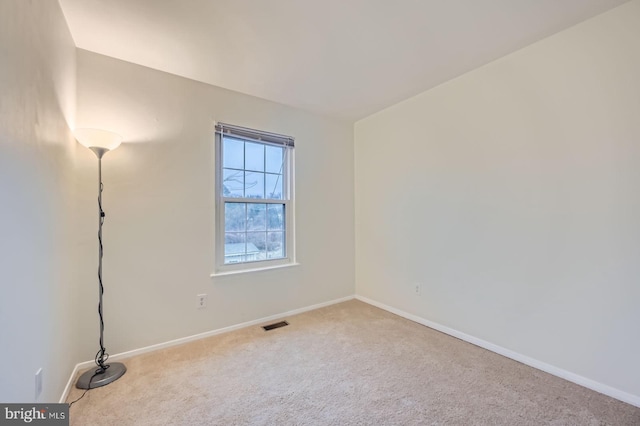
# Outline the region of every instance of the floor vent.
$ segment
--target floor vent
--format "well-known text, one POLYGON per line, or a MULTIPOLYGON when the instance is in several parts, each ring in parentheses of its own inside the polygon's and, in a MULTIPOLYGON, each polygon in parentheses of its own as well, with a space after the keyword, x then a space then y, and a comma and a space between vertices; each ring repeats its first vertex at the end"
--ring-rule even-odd
POLYGON ((279 322, 268 325, 262 327, 265 331, 269 331, 278 328, 283 327, 289 325, 288 322, 284 321, 280 321, 282 322, 279 322))

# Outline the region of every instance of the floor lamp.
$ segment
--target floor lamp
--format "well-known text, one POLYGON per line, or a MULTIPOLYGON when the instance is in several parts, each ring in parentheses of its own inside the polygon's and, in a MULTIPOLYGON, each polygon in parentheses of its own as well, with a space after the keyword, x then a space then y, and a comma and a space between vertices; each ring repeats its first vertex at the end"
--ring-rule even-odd
POLYGON ((81 375, 75 386, 80 389, 90 389, 107 385, 121 377, 126 371, 126 367, 121 363, 105 364, 109 356, 104 346, 104 332, 103 303, 102 299, 103 293, 102 266, 103 251, 102 238, 102 227, 104 222, 105 214, 102 208, 102 193, 103 189, 101 165, 104 154, 118 147, 121 143, 122 138, 117 134, 107 131, 96 129, 77 129, 74 133, 75 137, 80 143, 94 152, 98 159, 98 255, 98 273, 99 295, 98 311, 100 323, 100 348, 95 357, 96 369, 91 369, 81 375))

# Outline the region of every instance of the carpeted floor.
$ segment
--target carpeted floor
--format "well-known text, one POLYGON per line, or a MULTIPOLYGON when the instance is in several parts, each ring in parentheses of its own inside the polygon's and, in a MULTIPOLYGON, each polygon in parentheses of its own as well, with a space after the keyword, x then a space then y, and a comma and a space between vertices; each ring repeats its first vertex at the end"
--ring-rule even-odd
MULTIPOLYGON (((287 318, 289 326, 266 332, 256 326, 124 360, 128 370, 122 378, 108 386, 92 390, 70 409, 71 425, 582 425, 640 425, 640 409, 563 380, 355 300, 287 318)), ((80 396, 82 392, 74 388, 68 397, 68 403, 80 396)))

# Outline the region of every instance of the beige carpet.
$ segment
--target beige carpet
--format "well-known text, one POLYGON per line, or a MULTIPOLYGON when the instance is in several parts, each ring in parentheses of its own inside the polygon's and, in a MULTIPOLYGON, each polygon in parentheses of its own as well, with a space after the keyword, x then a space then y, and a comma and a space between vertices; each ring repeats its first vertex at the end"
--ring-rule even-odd
MULTIPOLYGON (((129 370, 121 379, 107 386, 89 391, 82 400, 71 407, 71 425, 488 425, 640 425, 640 409, 589 390, 357 301, 351 301, 287 318, 289 326, 266 332, 257 326, 124 360, 129 370)), ((75 400, 82 393, 74 388, 67 401, 75 400)))

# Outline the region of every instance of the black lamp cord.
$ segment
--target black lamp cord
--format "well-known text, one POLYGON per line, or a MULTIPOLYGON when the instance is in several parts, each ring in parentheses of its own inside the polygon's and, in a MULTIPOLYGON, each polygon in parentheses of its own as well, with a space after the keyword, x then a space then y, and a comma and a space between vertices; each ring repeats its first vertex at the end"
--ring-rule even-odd
POLYGON ((98 366, 100 371, 98 374, 105 372, 110 366, 105 364, 109 356, 105 348, 103 339, 104 327, 102 301, 102 297, 104 292, 102 276, 102 262, 103 254, 102 231, 102 227, 104 222, 105 214, 102 208, 102 200, 103 184, 101 180, 101 163, 99 166, 100 170, 99 172, 100 176, 98 204, 99 208, 99 228, 98 232, 99 250, 99 257, 98 276, 100 297, 99 298, 98 310, 100 322, 100 338, 99 340, 100 348, 95 357, 95 361, 98 366))
POLYGON ((83 398, 88 391, 91 390, 91 383, 95 376, 96 377, 99 373, 100 369, 98 367, 90 379, 88 388, 86 389, 80 397, 70 403, 69 404, 69 408, 74 404, 83 398))
POLYGON ((91 389, 91 382, 96 376, 105 372, 110 366, 104 363, 109 359, 109 355, 106 351, 103 340, 104 326, 102 304, 102 298, 104 291, 102 277, 102 261, 103 255, 102 232, 102 227, 104 222, 105 214, 102 208, 102 200, 103 184, 101 178, 101 160, 99 157, 99 193, 98 197, 99 217, 99 228, 98 232, 99 252, 98 278, 99 284, 99 299, 98 310, 100 322, 100 340, 99 338, 100 350, 96 353, 95 362, 98 367, 90 379, 88 387, 80 397, 70 403, 69 407, 84 397, 87 392, 91 389))

